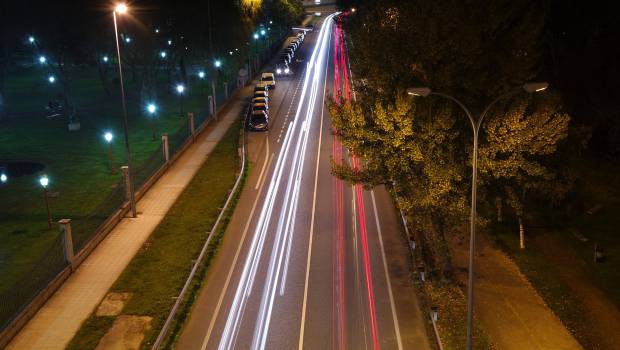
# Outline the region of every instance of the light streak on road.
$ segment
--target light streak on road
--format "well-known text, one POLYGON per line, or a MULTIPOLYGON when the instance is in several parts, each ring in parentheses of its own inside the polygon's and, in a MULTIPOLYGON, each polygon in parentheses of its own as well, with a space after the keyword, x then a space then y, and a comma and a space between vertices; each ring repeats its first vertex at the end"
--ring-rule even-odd
POLYGON ((265 349, 274 301, 279 277, 282 272, 280 295, 285 292, 286 274, 292 241, 304 163, 317 97, 319 93, 319 83, 328 41, 331 31, 333 14, 326 18, 320 31, 318 40, 306 69, 301 97, 295 117, 287 130, 266 195, 256 228, 234 297, 220 341, 218 349, 222 350, 234 348, 246 305, 250 296, 264 248, 275 206, 278 201, 283 179, 287 179, 286 190, 281 199, 282 207, 278 214, 279 218, 269 261, 267 275, 261 298, 259 312, 255 325, 251 349, 265 349), (289 160, 291 156, 290 169, 286 166, 289 160), (300 117, 305 106, 305 116, 300 117), (297 141, 293 149, 293 140, 297 141))

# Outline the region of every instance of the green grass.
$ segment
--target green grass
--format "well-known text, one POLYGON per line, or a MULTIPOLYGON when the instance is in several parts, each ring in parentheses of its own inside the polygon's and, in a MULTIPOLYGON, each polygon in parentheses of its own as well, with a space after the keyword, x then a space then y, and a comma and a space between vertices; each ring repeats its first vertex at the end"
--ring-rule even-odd
MULTIPOLYGON (((442 343, 445 349, 465 349, 466 331, 466 325, 467 305, 465 296, 458 286, 451 283, 433 282, 426 282, 424 286, 425 295, 430 299, 429 302, 438 307, 438 318, 437 325, 442 343)), ((485 350, 494 349, 488 335, 479 327, 475 326, 473 337, 473 348, 477 350, 485 350)), ((434 343, 434 333, 429 333, 432 343, 434 343)))
MULTIPOLYGON (((169 312, 189 273, 193 261, 197 256, 206 238, 206 232, 210 230, 236 179, 236 174, 239 168, 238 148, 240 122, 236 122, 229 130, 210 155, 204 164, 152 235, 112 287, 110 292, 131 292, 131 297, 125 306, 122 313, 128 315, 153 316, 153 329, 146 335, 142 348, 148 348, 162 326, 169 312)), ((112 324, 104 317, 98 317, 92 314, 69 344, 69 349, 93 349, 112 324)), ((221 237, 219 232, 213 241, 209 254, 200 274, 203 275, 210 258, 214 255, 221 237)))
MULTIPOLYGON (((41 74, 36 68, 13 71, 8 78, 6 103, 11 117, 0 121, 0 160, 34 161, 45 165, 44 173, 50 177, 50 191, 59 193, 58 197, 50 200, 54 221, 67 217, 73 220, 73 231, 76 250, 93 235, 96 229, 123 201, 123 188, 118 186, 121 175, 110 175, 107 152, 102 136, 104 130, 111 130, 116 134, 113 145, 114 163, 118 166, 125 163, 125 151, 122 134, 120 98, 116 90, 107 98, 93 69, 80 68, 73 72, 73 94, 81 124, 81 131, 69 133, 66 120, 47 120, 42 113, 45 105, 57 92, 39 82, 41 74)), ((51 259, 47 254, 58 239, 58 226, 48 229, 46 212, 41 189, 37 182, 39 173, 11 179, 5 184, 0 185, 0 287, 0 296, 3 300, 0 310, 0 328, 61 269, 50 271, 39 282, 25 289, 20 281, 51 259)), ((129 82, 127 86, 130 138, 134 167, 140 178, 144 179, 163 163, 160 150, 161 139, 152 140, 152 121, 144 117, 137 93, 140 87, 129 82)), ((154 124, 158 133, 187 133, 187 119, 179 116, 179 97, 167 92, 167 85, 161 83, 159 94, 159 111, 154 124)), ((204 111, 208 99, 197 90, 190 88, 184 102, 185 111, 204 111)))

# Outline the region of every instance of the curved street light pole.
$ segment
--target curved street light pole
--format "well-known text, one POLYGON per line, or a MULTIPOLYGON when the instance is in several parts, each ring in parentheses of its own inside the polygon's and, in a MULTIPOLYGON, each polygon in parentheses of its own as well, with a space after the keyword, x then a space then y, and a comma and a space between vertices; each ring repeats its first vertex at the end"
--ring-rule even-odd
MULTIPOLYGON (((137 217, 137 212, 136 208, 135 195, 133 187, 133 180, 132 175, 133 171, 130 147, 128 132, 127 112, 124 87, 122 67, 119 40, 117 20, 117 8, 122 5, 118 5, 116 10, 114 8, 113 15, 114 25, 117 56, 119 75, 119 80, 121 91, 121 96, 123 112, 123 122, 124 136, 127 155, 127 160, 128 170, 127 172, 128 180, 127 180, 131 212, 133 218, 137 217)), ((126 7, 124 7, 124 8, 126 12, 126 7)))
POLYGON ((473 136, 472 175, 471 205, 470 220, 470 240, 468 270, 468 289, 467 312, 467 350, 472 350, 473 322, 474 286, 474 263, 476 231, 477 203, 477 182, 478 162, 479 134, 482 123, 484 119, 492 107, 500 100, 515 94, 522 88, 528 93, 539 92, 544 90, 548 87, 548 83, 529 83, 523 85, 497 97, 490 103, 485 108, 478 119, 475 119, 467 107, 461 101, 450 95, 438 92, 434 92, 429 88, 411 88, 407 90, 408 95, 426 97, 430 95, 436 95, 452 101, 458 105, 465 113, 469 120, 472 127, 473 136))

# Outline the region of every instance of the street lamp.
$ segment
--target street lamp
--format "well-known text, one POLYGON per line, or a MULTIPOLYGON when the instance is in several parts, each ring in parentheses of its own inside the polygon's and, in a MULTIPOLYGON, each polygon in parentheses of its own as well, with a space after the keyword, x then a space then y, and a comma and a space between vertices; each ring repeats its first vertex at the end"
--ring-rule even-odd
POLYGON ((117 14, 121 15, 127 13, 128 9, 127 5, 123 3, 118 3, 113 11, 113 19, 115 35, 115 41, 116 45, 119 75, 119 81, 121 89, 121 97, 123 112, 123 125, 128 167, 127 176, 128 176, 127 183, 132 217, 137 217, 137 212, 136 207, 135 196, 133 188, 132 173, 133 172, 130 146, 128 132, 127 111, 123 79, 122 67, 117 20, 117 14))
POLYGON ((186 89, 184 85, 183 84, 179 84, 176 86, 176 90, 180 97, 180 115, 183 116, 183 103, 184 93, 186 89))
POLYGON ((172 45, 172 40, 168 40, 167 43, 169 46, 172 45))
POLYGON ((214 61, 214 65, 216 68, 220 68, 222 64, 221 60, 216 60, 214 61))
POLYGON ((471 207, 470 218, 470 243, 469 256, 467 318, 467 349, 472 350, 473 319, 474 269, 475 239, 476 229, 475 222, 476 218, 477 188, 478 153, 479 141, 479 133, 483 120, 489 111, 499 100, 513 95, 517 93, 522 89, 528 93, 540 92, 547 89, 549 83, 543 82, 536 83, 527 83, 506 93, 499 96, 486 106, 478 119, 474 118, 467 107, 459 100, 449 95, 438 92, 433 92, 429 87, 417 87, 407 89, 407 93, 412 96, 426 97, 430 95, 436 95, 451 100, 461 107, 467 116, 472 126, 473 134, 472 179, 471 207))
POLYGON ((44 175, 39 178, 39 182, 40 184, 43 188, 44 199, 46 207, 47 212, 48 228, 51 229, 52 227, 52 218, 49 204, 48 193, 47 188, 49 184, 49 178, 46 176, 48 175, 44 175))
POLYGON ((1 173, 3 174, 0 174, 0 182, 2 183, 6 183, 8 181, 8 177, 5 173, 1 173))
POLYGON ((161 58, 166 58, 167 54, 166 51, 161 51, 160 54, 161 58))
POLYGON ((204 79, 206 75, 204 71, 199 71, 198 74, 199 79, 204 79))
POLYGON ((48 78, 48 82, 52 84, 55 83, 56 78, 54 77, 56 76, 50 75, 48 78))
POLYGON ((45 56, 41 55, 38 59, 39 63, 44 64, 47 62, 47 58, 45 56))
POLYGON ((156 140, 155 120, 155 114, 157 111, 157 106, 153 103, 149 103, 147 106, 147 111, 151 117, 152 135, 152 139, 155 140, 156 140))
POLYGON ((116 173, 114 164, 113 159, 112 150, 112 146, 113 134, 109 131, 104 133, 104 138, 108 145, 108 157, 111 174, 113 175, 116 173))
POLYGON ((257 40, 259 39, 259 34, 257 33, 256 32, 253 36, 254 39, 257 40))
POLYGON ((107 63, 109 61, 109 57, 106 55, 107 56, 103 56, 102 61, 103 59, 103 62, 107 63))
POLYGON ((261 29, 260 33, 262 36, 266 35, 266 33, 265 29, 261 29))
POLYGON ((30 44, 34 44, 35 42, 35 38, 33 36, 29 36, 28 40, 30 44))

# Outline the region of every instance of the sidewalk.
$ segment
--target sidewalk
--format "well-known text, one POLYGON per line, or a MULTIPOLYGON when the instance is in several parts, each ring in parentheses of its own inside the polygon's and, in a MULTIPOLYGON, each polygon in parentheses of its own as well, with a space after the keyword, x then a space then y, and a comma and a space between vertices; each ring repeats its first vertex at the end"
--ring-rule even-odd
POLYGON ((247 87, 239 93, 221 113, 219 122, 211 124, 180 157, 145 195, 137 204, 138 218, 124 218, 99 245, 74 273, 38 312, 12 341, 6 349, 64 349, 83 323, 98 305, 109 289, 163 218, 231 125, 239 116, 244 106, 243 98, 249 91, 247 87))
MULTIPOLYGON (((491 245, 483 234, 478 234, 477 239, 475 299, 474 308, 475 314, 482 326, 498 349, 508 350, 537 349, 570 350, 582 348, 557 317, 548 307, 512 261, 502 252, 491 245)), ((451 242, 454 262, 459 280, 466 285, 467 277, 468 239, 464 239, 460 242, 451 242)))

